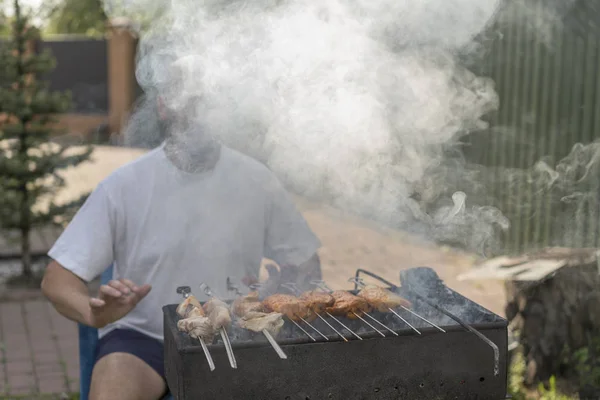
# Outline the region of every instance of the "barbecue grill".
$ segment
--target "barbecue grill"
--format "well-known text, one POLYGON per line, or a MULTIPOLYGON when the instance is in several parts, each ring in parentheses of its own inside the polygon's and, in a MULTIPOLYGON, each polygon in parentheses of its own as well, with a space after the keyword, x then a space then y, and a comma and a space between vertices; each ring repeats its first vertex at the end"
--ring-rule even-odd
POLYGON ((373 312, 369 314, 380 323, 365 324, 362 320, 341 318, 340 322, 363 339, 358 339, 341 327, 338 331, 347 334, 345 341, 324 321, 317 319, 302 328, 287 321, 276 339, 288 358, 279 358, 263 335, 237 329, 229 332, 231 345, 237 361, 237 369, 231 369, 223 341, 207 345, 217 369, 210 370, 199 341, 177 329, 177 304, 163 306, 164 324, 165 368, 168 386, 176 400, 206 399, 271 399, 294 400, 340 399, 503 399, 507 397, 507 321, 447 287, 431 268, 419 267, 400 272, 401 288, 366 270, 357 270, 354 280, 357 284, 352 293, 357 293, 361 277, 368 276, 379 280, 380 285, 411 301, 413 314, 399 310, 402 320, 392 313, 373 312), (313 334, 309 337, 310 329, 318 330, 324 336, 313 334), (384 325, 389 329, 372 329, 384 325))

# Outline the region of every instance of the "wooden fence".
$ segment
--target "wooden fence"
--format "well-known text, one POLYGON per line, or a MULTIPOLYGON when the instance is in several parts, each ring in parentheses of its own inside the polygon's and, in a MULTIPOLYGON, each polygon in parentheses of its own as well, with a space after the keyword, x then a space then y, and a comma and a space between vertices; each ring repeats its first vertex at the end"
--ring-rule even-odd
MULTIPOLYGON (((508 19, 515 22, 498 28, 485 59, 475 68, 477 73, 490 77, 494 80, 500 100, 499 110, 488 116, 492 133, 491 140, 479 142, 469 153, 470 160, 488 167, 499 167, 488 183, 501 210, 510 218, 512 226, 504 239, 504 252, 514 253, 548 245, 583 246, 598 246, 598 204, 586 204, 585 216, 560 223, 555 219, 565 210, 553 203, 550 194, 540 195, 543 190, 540 183, 522 180, 516 184, 506 177, 507 168, 528 169, 544 156, 556 162, 568 155, 576 143, 589 144, 600 137, 600 39, 596 29, 588 29, 576 20, 553 25, 550 34, 542 37, 534 28, 538 14, 518 15, 519 9, 514 8, 508 19), (565 237, 564 232, 576 232, 565 237), (522 207, 529 202, 532 207, 522 207)), ((579 17, 586 16, 584 11, 580 10, 579 17)))

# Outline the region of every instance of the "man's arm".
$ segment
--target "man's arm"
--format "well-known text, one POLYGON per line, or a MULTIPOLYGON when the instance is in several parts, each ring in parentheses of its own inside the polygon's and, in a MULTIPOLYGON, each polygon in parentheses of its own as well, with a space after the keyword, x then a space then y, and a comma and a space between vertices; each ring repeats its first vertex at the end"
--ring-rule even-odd
POLYGON ((85 282, 73 273, 65 268, 55 261, 51 261, 46 270, 42 281, 41 288, 43 293, 53 305, 59 313, 69 319, 86 325, 90 325, 90 298, 88 288, 85 282))
POLYGON ((280 266, 279 274, 273 274, 280 283, 295 283, 300 290, 308 290, 312 288, 311 281, 322 279, 321 266, 317 251, 321 245, 320 241, 316 236, 296 206, 292 198, 274 176, 267 188, 269 201, 266 216, 265 257, 274 261, 280 266))
MULTIPOLYGON (((114 260, 113 245, 115 238, 116 225, 117 218, 115 208, 110 200, 107 189, 101 183, 90 195, 52 247, 48 254, 53 261, 47 267, 42 284, 42 291, 59 313, 72 320, 95 327, 101 326, 103 319, 98 317, 99 312, 98 308, 106 305, 103 298, 107 296, 121 296, 114 290, 122 287, 122 282, 112 281, 107 285, 102 285, 100 289, 99 298, 90 298, 86 282, 90 282, 108 268, 114 260)), ((120 314, 113 311, 113 315, 120 314)), ((103 316, 109 313, 103 312, 103 316)))
POLYGON ((312 257, 305 262, 298 265, 291 265, 289 264, 280 266, 281 270, 281 274, 280 279, 281 283, 294 283, 302 290, 307 290, 312 289, 314 285, 311 285, 311 281, 318 280, 322 280, 322 275, 320 259, 316 252, 312 257))
POLYGON ((151 290, 151 285, 138 286, 126 279, 112 280, 106 285, 100 285, 99 297, 90 297, 85 283, 76 275, 53 260, 47 267, 42 283, 42 290, 45 296, 50 300, 57 311, 67 318, 80 323, 97 328, 103 327, 109 323, 116 321, 131 311, 151 290))
MULTIPOLYGON (((289 264, 282 265, 278 268, 273 264, 265 264, 268 275, 266 282, 262 284, 258 290, 259 294, 259 298, 263 299, 268 296, 278 293, 287 293, 291 290, 281 285, 292 283, 296 285, 296 288, 303 292, 314 289, 316 286, 310 283, 315 280, 322 280, 321 266, 319 257, 316 252, 309 260, 297 266, 289 264)), ((296 294, 294 291, 289 294, 296 294)))

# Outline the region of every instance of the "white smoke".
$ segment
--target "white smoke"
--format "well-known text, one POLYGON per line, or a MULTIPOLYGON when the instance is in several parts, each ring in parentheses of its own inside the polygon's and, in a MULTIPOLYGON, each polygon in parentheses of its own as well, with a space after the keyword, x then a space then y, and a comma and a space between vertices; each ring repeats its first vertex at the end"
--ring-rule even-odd
POLYGON ((585 145, 578 143, 573 146, 569 154, 557 162, 549 160, 541 160, 526 174, 521 174, 520 180, 532 182, 535 189, 531 193, 527 193, 528 197, 520 200, 532 209, 539 208, 540 204, 544 208, 536 213, 535 217, 541 219, 547 227, 547 244, 556 246, 585 247, 595 247, 599 246, 600 230, 600 142, 596 141, 585 145))
MULTIPOLYGON (((452 146, 464 133, 487 128, 481 117, 499 105, 492 80, 475 75, 460 64, 456 55, 477 48, 476 36, 493 22, 501 0, 334 0, 326 2, 299 0, 174 0, 168 3, 150 0, 129 0, 128 4, 109 0, 105 5, 110 16, 139 15, 145 10, 162 10, 160 15, 141 36, 136 75, 149 98, 141 102, 129 126, 148 121, 158 91, 170 108, 194 114, 198 128, 219 137, 223 142, 265 161, 293 190, 306 196, 326 198, 337 205, 441 241, 466 234, 477 237, 493 235, 495 225, 505 228, 508 222, 497 209, 481 208, 457 194, 454 199, 463 205, 442 217, 443 210, 427 210, 410 196, 428 179, 426 170, 443 162, 443 147, 452 146)), ((143 140, 144 129, 130 127, 128 142, 143 140)), ((451 189, 448 180, 430 181, 438 191, 451 189)), ((481 244, 469 239, 464 245, 478 251, 481 244)))

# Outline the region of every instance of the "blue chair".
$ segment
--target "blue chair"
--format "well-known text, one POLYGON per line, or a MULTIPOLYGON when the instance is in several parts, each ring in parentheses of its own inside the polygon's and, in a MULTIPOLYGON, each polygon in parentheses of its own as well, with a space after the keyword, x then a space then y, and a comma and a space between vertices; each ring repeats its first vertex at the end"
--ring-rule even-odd
MULTIPOLYGON (((91 382, 92 373, 95 361, 97 344, 98 344, 98 329, 78 323, 79 339, 80 380, 80 400, 88 400, 91 382)), ((106 284, 112 279, 113 267, 112 265, 101 275, 101 284, 106 284)), ((162 400, 173 400, 172 396, 168 394, 162 400)))

